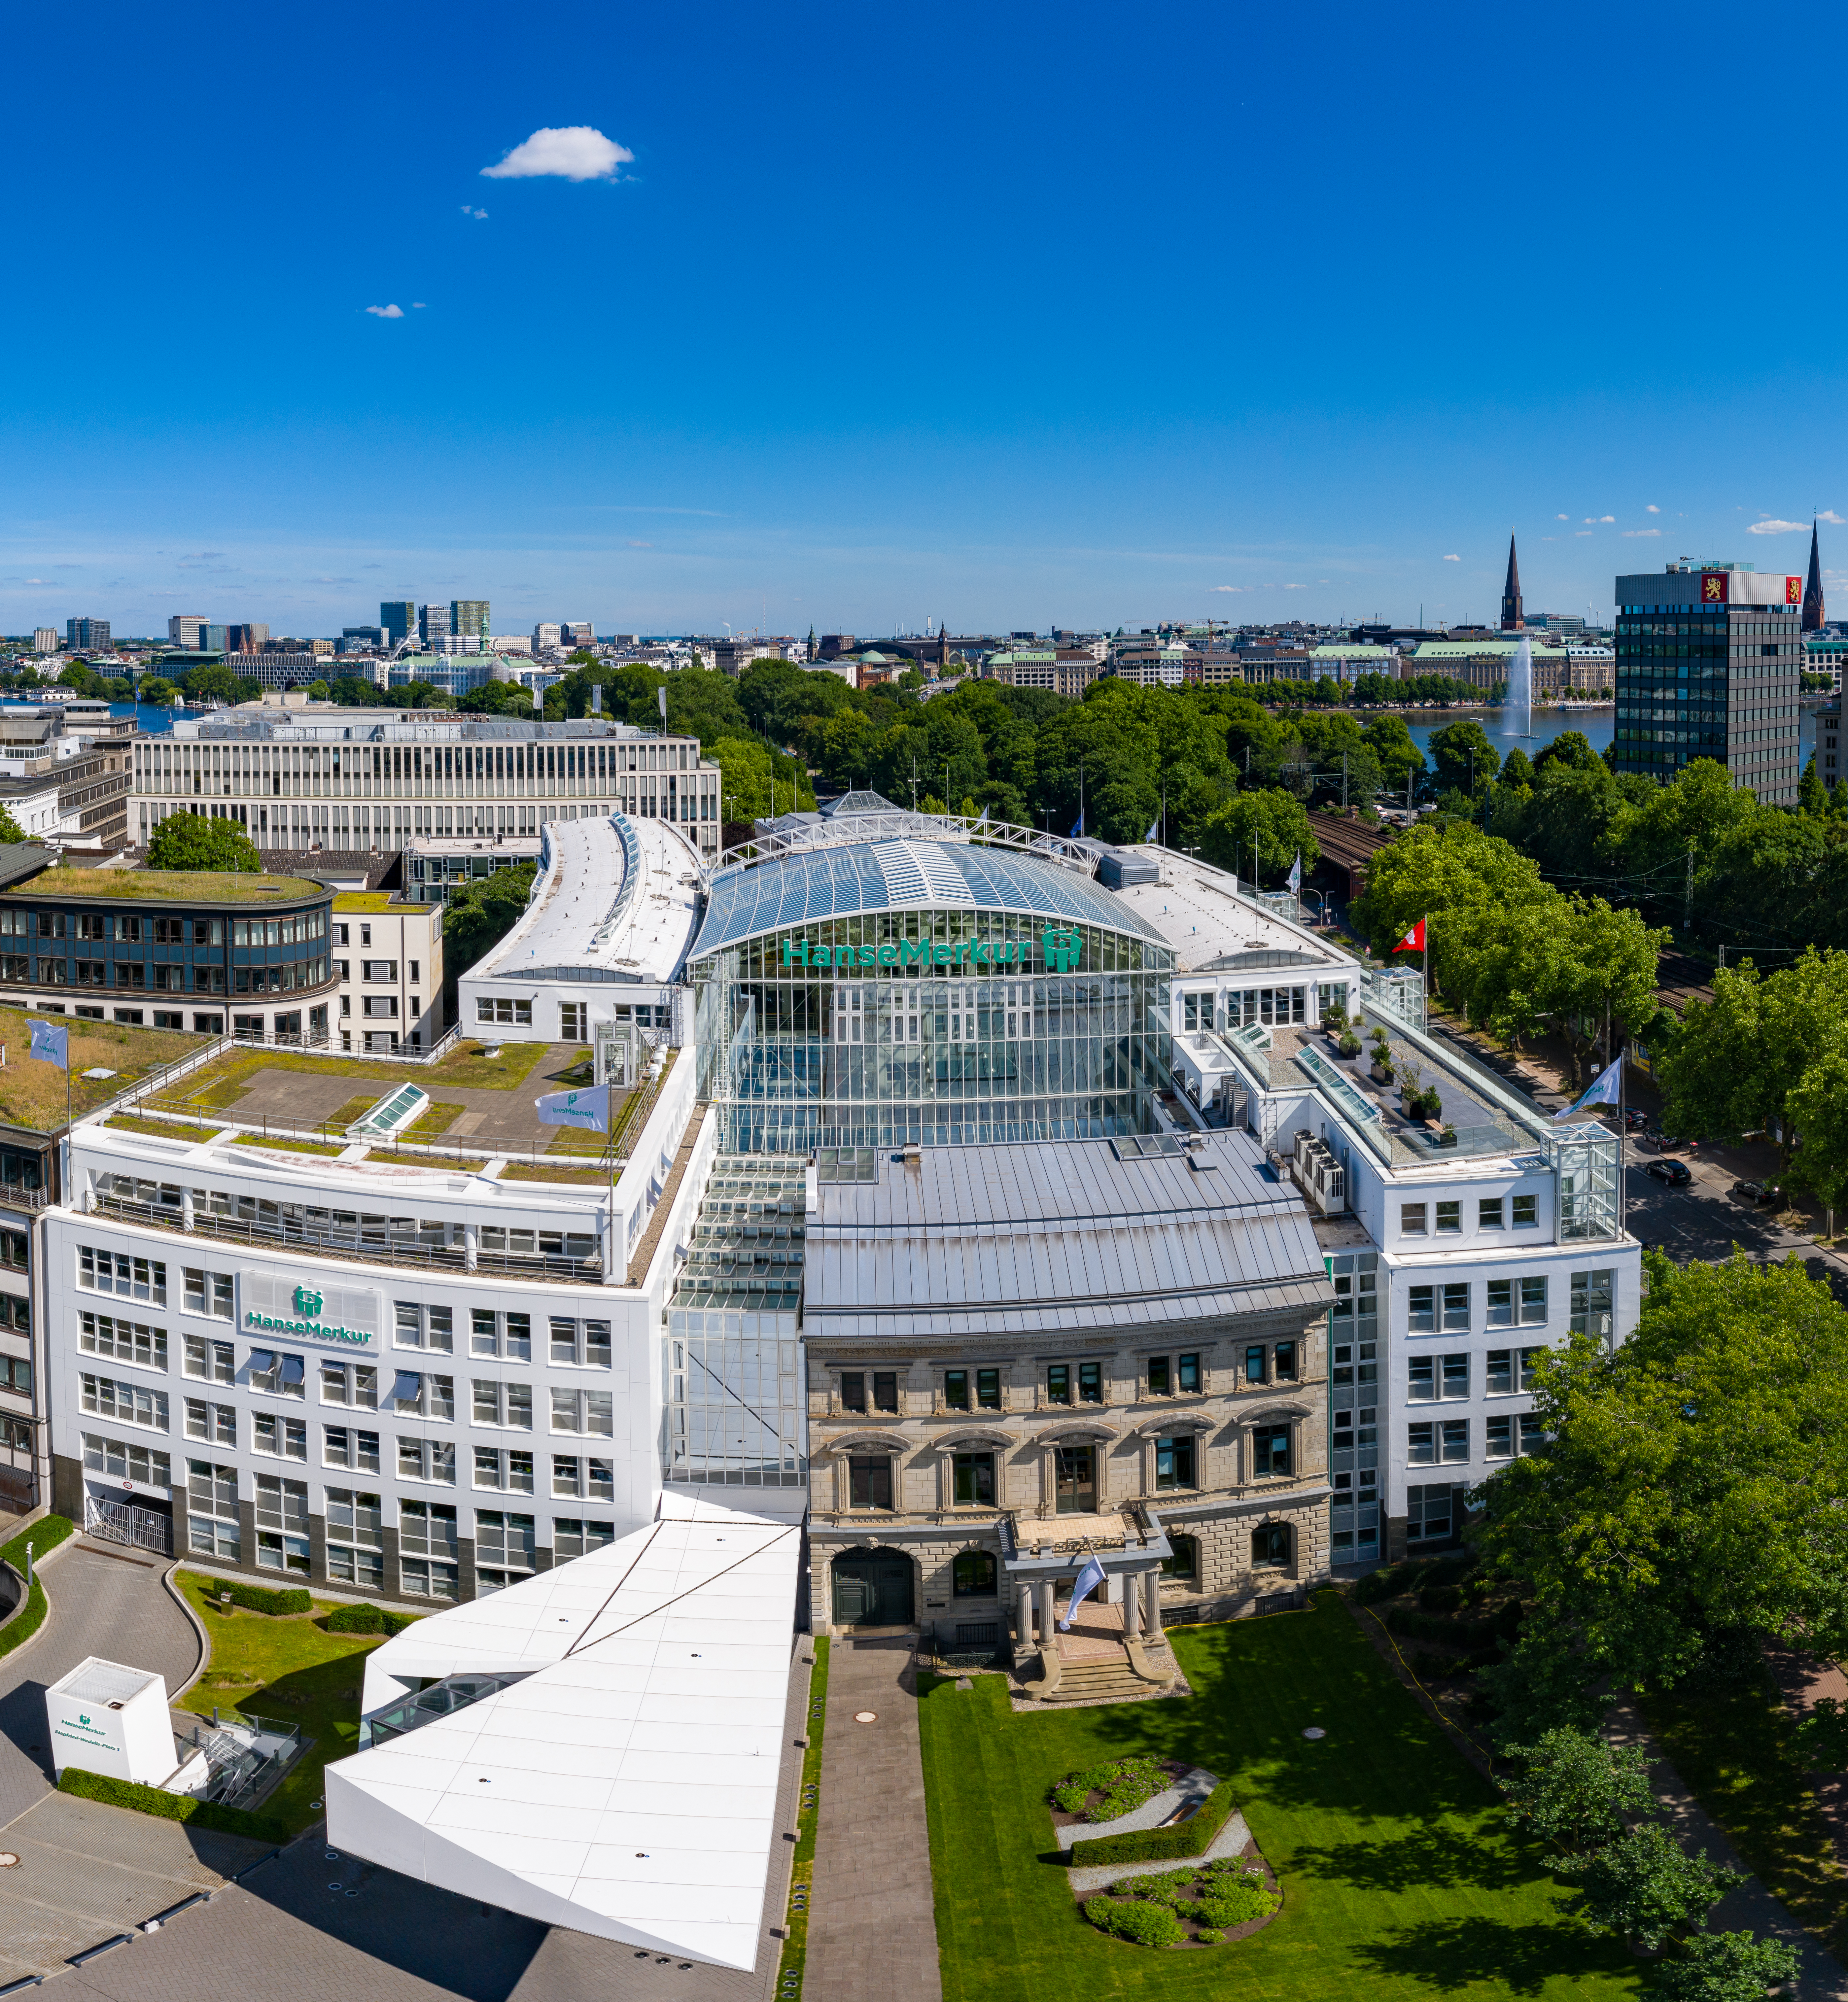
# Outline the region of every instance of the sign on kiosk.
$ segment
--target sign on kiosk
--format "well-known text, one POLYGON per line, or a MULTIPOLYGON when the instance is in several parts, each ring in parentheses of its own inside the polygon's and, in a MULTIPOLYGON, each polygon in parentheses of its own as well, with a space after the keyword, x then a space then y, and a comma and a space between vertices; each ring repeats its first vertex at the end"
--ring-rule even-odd
POLYGON ((177 1760, 164 1679, 162 1675, 89 1656, 49 1687, 46 1697, 47 1724, 54 1769, 61 1774, 68 1767, 158 1788, 174 1774, 177 1760))

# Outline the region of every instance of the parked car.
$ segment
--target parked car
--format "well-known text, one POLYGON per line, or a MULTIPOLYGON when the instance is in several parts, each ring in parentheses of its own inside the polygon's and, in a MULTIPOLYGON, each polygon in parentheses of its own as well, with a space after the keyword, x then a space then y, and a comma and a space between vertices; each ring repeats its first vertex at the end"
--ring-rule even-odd
POLYGON ((1645 1111, 1633 1107, 1625 1109, 1624 1121, 1627 1132, 1635 1132, 1647 1129, 1650 1116, 1645 1111))
POLYGON ((1691 1172, 1685 1164, 1672 1159, 1659 1158, 1645 1164, 1644 1174, 1672 1187, 1680 1187, 1689 1184, 1693 1179, 1691 1172))
POLYGON ((1756 1181, 1742 1179, 1734 1182, 1731 1192, 1733 1196, 1759 1205, 1779 1204, 1782 1200, 1781 1194, 1774 1186, 1756 1181))

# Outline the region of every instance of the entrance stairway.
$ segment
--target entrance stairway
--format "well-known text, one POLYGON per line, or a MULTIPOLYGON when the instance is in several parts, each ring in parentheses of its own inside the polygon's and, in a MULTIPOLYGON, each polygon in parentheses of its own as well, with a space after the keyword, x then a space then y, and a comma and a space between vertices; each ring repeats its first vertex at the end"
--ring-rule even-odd
POLYGON ((1067 1703, 1093 1704, 1141 1699, 1150 1694, 1150 1685, 1138 1676, 1131 1667, 1125 1653, 1113 1659, 1093 1659, 1062 1664, 1058 1689, 1045 1700, 1053 1704, 1067 1703))

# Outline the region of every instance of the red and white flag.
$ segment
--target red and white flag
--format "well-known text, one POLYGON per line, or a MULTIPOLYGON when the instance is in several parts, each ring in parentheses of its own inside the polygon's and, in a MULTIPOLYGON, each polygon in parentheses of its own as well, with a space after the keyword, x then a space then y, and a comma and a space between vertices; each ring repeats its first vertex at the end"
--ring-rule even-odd
POLYGON ((1423 951, 1426 945, 1426 920, 1421 918, 1393 949, 1394 952, 1407 950, 1423 951))

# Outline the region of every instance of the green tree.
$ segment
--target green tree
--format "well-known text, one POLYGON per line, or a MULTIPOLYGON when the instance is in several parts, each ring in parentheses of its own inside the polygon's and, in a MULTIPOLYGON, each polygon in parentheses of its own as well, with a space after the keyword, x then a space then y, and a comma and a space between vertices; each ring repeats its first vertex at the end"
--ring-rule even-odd
POLYGON ((309 684, 305 692, 311 700, 326 701, 330 697, 330 685, 326 681, 317 678, 309 684))
POLYGON ((241 699, 239 680, 221 662, 200 664, 188 670, 181 679, 188 696, 194 701, 216 700, 233 703, 241 699))
POLYGON ((467 692, 459 699, 457 707, 461 713, 500 715, 511 713, 529 717, 532 708, 530 692, 522 685, 511 681, 491 680, 476 689, 467 692))
POLYGON ((159 822, 149 842, 145 867, 151 870, 260 874, 262 866, 258 852, 238 821, 181 811, 168 815, 159 822))
POLYGON ((1799 811, 1806 814, 1819 818, 1825 816, 1829 811, 1828 793, 1817 772, 1815 757, 1812 752, 1800 777, 1798 789, 1799 811))
POLYGON ((1716 1630, 1738 1628, 1786 1637, 1830 1659, 1848 1647, 1848 1522, 1839 1503, 1848 1485, 1848 1313, 1795 1261, 1760 1267, 1743 1257, 1682 1268, 1652 1252, 1645 1255, 1648 1292, 1634 1334, 1614 1348, 1584 1337, 1548 1360, 1536 1382, 1535 1406, 1548 1449, 1505 1466, 1482 1485, 1476 1543, 1494 1575, 1524 1579, 1534 1606, 1523 1632, 1537 1645, 1573 1655, 1621 1689, 1672 1687, 1701 1657, 1716 1630))
POLYGON ((1423 775, 1425 761, 1403 717, 1395 715, 1375 717, 1365 726, 1362 735, 1380 764, 1383 784, 1396 797, 1403 797, 1407 780, 1423 775))
POLYGON ((1302 804, 1288 793, 1272 788, 1242 791, 1211 814, 1205 823, 1205 858, 1215 867, 1236 870, 1242 879, 1260 888, 1278 888, 1300 852, 1306 879, 1321 853, 1302 804))
POLYGON ((18 844, 25 842, 27 838, 8 808, 0 806, 0 843, 18 844))
POLYGON ((1505 1783, 1511 1820, 1522 1834, 1556 1846, 1567 1855, 1581 1858, 1622 1832, 1626 1815, 1654 1808, 1644 1754, 1640 1747, 1617 1747, 1602 1735, 1557 1726, 1543 1733, 1530 1746, 1509 1746, 1506 1756, 1522 1763, 1521 1776, 1505 1783))
MULTIPOLYGON (((1789 1167, 1797 1130, 1789 1100, 1813 1063, 1842 1042, 1848 1027, 1848 954, 1811 951, 1794 964, 1763 978, 1750 961, 1714 973, 1712 1002, 1689 1001, 1657 1069, 1665 1096, 1664 1121, 1676 1132, 1727 1137, 1777 1128, 1782 1165, 1789 1167)), ((1821 1112, 1825 1082, 1812 1092, 1811 1108, 1821 1112)))
POLYGON ((1794 1979, 1799 1970, 1799 1958, 1794 1949, 1777 1941, 1760 1941, 1751 1931, 1696 1934, 1687 1938, 1676 1954, 1656 1968, 1649 1993, 1666 2002, 1763 2002, 1769 1990, 1794 1979))
POLYGON ((57 678, 59 684, 70 687, 85 697, 93 697, 99 686, 99 678, 85 662, 72 661, 61 671, 57 678))
POLYGON ((496 870, 486 877, 472 880, 455 890, 445 909, 443 926, 446 986, 453 1000, 455 984, 512 928, 527 905, 537 865, 529 862, 496 870))
POLYGON ((1571 769, 1591 770, 1601 762, 1582 731, 1571 730, 1561 732, 1540 749, 1532 762, 1536 773, 1553 766, 1571 769))
POLYGON ((1518 745, 1509 752, 1503 762, 1500 775, 1501 784, 1530 793, 1535 783, 1535 772, 1532 764, 1523 751, 1518 745))
POLYGON ((1658 1822, 1649 1822, 1627 1830, 1588 1857, 1576 1871, 1579 1892, 1570 1909, 1589 1925, 1614 1932, 1648 1952, 1658 1952, 1671 1937, 1703 1922, 1705 1913, 1742 1878, 1735 1872, 1712 1861, 1704 1850, 1690 1854, 1658 1822))
POLYGON ((1470 944, 1487 914, 1501 906, 1545 902, 1556 895, 1542 881, 1537 866, 1508 843, 1459 820, 1445 825, 1419 825, 1374 855, 1369 866, 1366 891, 1351 907, 1351 918, 1365 933, 1376 954, 1386 955, 1420 918, 1431 917, 1431 969, 1437 985, 1447 987, 1457 956, 1470 944))
POLYGON ((1435 763, 1437 782, 1440 790, 1454 788, 1473 795, 1486 790, 1500 770, 1501 758, 1479 721, 1466 717, 1435 731, 1430 741, 1430 750, 1435 763))
POLYGON ((162 677, 148 675, 142 678, 138 692, 139 700, 147 704, 164 706, 173 705, 180 692, 175 684, 162 677))
POLYGON ((722 818, 728 822, 745 822, 797 810, 813 810, 815 800, 806 774, 796 761, 774 755, 760 741, 749 738, 723 738, 703 748, 705 755, 719 764, 722 775, 722 818), (799 783, 799 797, 792 797, 792 782, 799 783))
POLYGON ((1785 1110, 1801 1142, 1801 1148, 1788 1156, 1783 1178, 1787 1184, 1810 1190, 1825 1206, 1828 1235, 1833 1236, 1834 1214, 1848 1197, 1848 1045, 1838 1039, 1809 1062, 1785 1098, 1785 1110))

